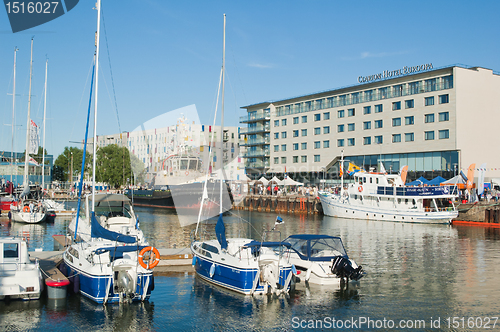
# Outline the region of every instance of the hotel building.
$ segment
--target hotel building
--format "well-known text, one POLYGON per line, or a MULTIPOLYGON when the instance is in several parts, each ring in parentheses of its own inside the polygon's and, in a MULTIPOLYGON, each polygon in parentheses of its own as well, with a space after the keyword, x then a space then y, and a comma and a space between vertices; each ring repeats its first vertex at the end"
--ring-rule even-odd
POLYGON ((254 178, 267 173, 286 173, 296 180, 316 185, 326 175, 327 182, 338 180, 338 167, 342 149, 345 159, 367 170, 371 167, 378 168, 379 161, 383 163, 386 170, 396 172, 404 165, 409 165, 409 180, 424 175, 428 180, 438 175, 448 178, 475 162, 477 168, 483 163, 487 163, 486 179, 500 176, 500 155, 496 149, 500 101, 496 97, 500 89, 500 74, 486 68, 457 65, 434 69, 431 63, 357 78, 359 84, 282 100, 263 102, 243 107, 249 113, 240 119, 240 123, 248 125, 239 132, 248 135, 244 142, 247 173, 254 178))

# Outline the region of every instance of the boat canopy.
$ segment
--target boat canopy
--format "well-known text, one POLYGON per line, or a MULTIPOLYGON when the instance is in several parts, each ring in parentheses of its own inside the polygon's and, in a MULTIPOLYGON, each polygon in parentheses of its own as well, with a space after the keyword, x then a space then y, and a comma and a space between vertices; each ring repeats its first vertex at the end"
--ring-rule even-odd
POLYGON ((291 248, 292 245, 290 243, 286 242, 264 242, 256 241, 252 241, 244 245, 244 247, 273 247, 284 246, 290 248, 291 248))
POLYGON ((112 231, 108 230, 101 226, 97 219, 94 213, 91 217, 91 238, 101 238, 109 240, 116 241, 124 243, 133 243, 137 242, 137 238, 133 236, 126 235, 112 231))
POLYGON ((130 200, 127 196, 119 194, 95 194, 95 201, 96 205, 103 202, 130 202, 130 200))
POLYGON ((347 254, 340 238, 326 235, 306 234, 301 234, 297 235, 291 235, 285 240, 291 244, 291 248, 298 254, 301 259, 313 261, 329 261, 336 257, 341 256, 348 259, 347 254))

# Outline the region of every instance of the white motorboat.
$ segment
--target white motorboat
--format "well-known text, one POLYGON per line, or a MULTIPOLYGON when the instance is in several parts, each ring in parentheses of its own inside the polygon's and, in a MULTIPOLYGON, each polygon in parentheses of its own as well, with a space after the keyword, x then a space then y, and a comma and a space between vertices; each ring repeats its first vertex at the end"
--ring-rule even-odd
POLYGON ((324 214, 328 216, 357 219, 420 223, 429 223, 448 224, 459 215, 453 203, 457 196, 458 188, 451 186, 435 186, 407 187, 404 180, 406 176, 404 172, 400 175, 381 172, 358 172, 354 175, 354 182, 349 184, 346 190, 344 189, 342 176, 342 184, 338 193, 320 192, 319 196, 324 214))
POLYGON ((290 255, 290 261, 296 268, 300 278, 306 282, 323 285, 340 285, 348 283, 350 280, 357 281, 363 277, 364 273, 361 266, 358 266, 353 260, 349 259, 342 242, 341 238, 326 235, 304 234, 290 236, 284 241, 291 244, 290 255))
POLYGON ((18 237, 2 237, 0 240, 0 300, 10 299, 34 300, 39 299, 42 289, 43 281, 38 262, 30 262, 26 241, 22 238, 18 237))

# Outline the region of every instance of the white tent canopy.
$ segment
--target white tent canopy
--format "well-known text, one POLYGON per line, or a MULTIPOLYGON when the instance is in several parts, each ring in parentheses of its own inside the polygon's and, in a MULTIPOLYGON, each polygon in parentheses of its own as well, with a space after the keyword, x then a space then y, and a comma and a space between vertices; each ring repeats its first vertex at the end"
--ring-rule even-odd
POLYGON ((457 184, 466 184, 461 175, 458 175, 446 181, 441 183, 441 185, 445 185, 448 184, 452 185, 457 184))
POLYGON ((258 180, 256 180, 263 183, 261 184, 267 185, 269 181, 270 180, 268 180, 264 177, 263 176, 258 180))
POLYGON ((282 181, 278 178, 275 176, 269 181, 272 182, 273 182, 277 184, 278 185, 283 185, 283 181, 282 181))
POLYGON ((286 186, 302 186, 305 184, 294 180, 290 178, 285 178, 283 181, 283 185, 286 186))

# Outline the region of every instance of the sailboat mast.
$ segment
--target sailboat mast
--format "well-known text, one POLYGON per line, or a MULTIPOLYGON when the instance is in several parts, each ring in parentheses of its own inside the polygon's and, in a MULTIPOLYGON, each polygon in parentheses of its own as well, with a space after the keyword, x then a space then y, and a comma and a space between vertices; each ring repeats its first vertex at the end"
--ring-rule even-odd
POLYGON ((29 91, 28 108, 27 120, 26 139, 26 145, 25 158, 24 181, 24 187, 29 186, 28 173, 29 149, 30 151, 30 137, 31 121, 30 116, 31 100, 32 78, 33 56, 33 37, 31 40, 31 48, 30 71, 29 91))
POLYGON ((42 195, 43 197, 44 183, 44 175, 45 155, 45 150, 44 152, 45 146, 45 130, 46 110, 46 106, 47 86, 48 66, 48 59, 46 59, 45 76, 44 97, 44 106, 43 127, 43 135, 42 156, 42 195))
POLYGON ((95 185, 96 161, 97 157, 96 153, 97 147, 97 136, 96 132, 97 128, 97 112, 98 90, 98 84, 99 62, 99 50, 100 32, 101 0, 97 0, 97 5, 96 3, 98 14, 97 20, 96 45, 96 54, 95 77, 95 91, 94 114, 94 124, 93 147, 93 161, 92 184, 92 212, 96 211, 95 210, 95 185))
POLYGON ((18 49, 19 48, 15 47, 14 53, 14 57, 13 78, 13 99, 12 106, 13 104, 12 115, 12 127, 11 148, 11 177, 10 182, 13 183, 13 175, 14 171, 13 167, 14 157, 14 147, 15 125, 15 99, 16 77, 16 56, 18 49))
POLYGON ((221 115, 221 136, 220 159, 220 168, 221 172, 220 185, 220 202, 219 200, 220 208, 220 213, 223 214, 223 186, 224 174, 223 169, 224 165, 223 158, 224 150, 223 146, 224 142, 224 100, 225 78, 225 49, 226 27, 226 14, 224 14, 223 37, 223 46, 222 69, 222 84, 221 115))

